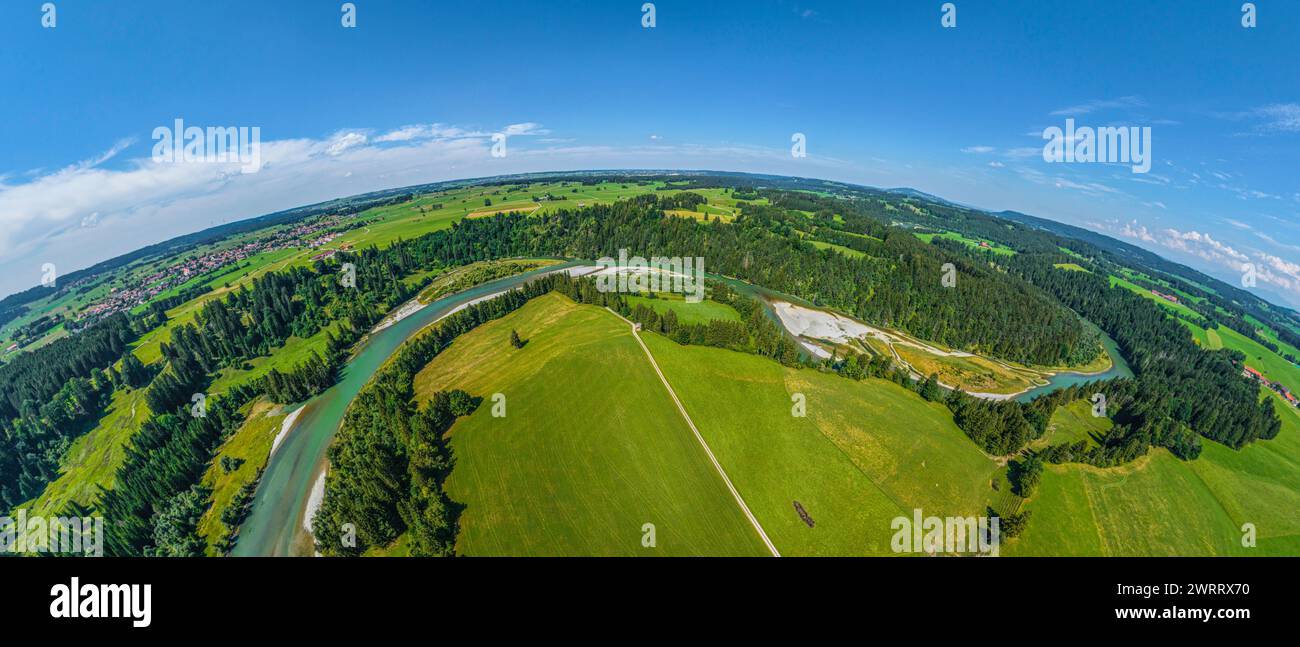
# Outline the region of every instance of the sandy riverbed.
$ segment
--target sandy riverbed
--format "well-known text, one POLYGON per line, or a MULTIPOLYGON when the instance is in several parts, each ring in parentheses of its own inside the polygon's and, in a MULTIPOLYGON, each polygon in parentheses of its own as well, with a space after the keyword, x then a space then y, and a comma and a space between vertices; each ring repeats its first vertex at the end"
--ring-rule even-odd
POLYGON ((303 411, 303 407, 300 407, 288 415, 282 422, 281 428, 274 440, 270 453, 272 456, 278 447, 291 429, 295 423, 299 415, 303 411))

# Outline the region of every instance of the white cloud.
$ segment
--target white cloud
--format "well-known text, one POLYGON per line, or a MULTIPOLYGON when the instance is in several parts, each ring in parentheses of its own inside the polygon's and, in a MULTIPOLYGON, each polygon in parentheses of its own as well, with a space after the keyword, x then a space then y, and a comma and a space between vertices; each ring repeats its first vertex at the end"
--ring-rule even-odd
POLYGON ((367 135, 357 132, 340 132, 330 139, 327 149, 327 153, 332 156, 337 156, 352 148, 363 145, 367 142, 367 135))
POLYGON ((502 132, 508 136, 517 136, 544 135, 551 134, 549 130, 541 127, 541 125, 533 122, 520 123, 508 125, 502 132))
POLYGON ((1280 286, 1290 291, 1293 296, 1300 295, 1300 265, 1273 255, 1260 252, 1259 257, 1263 262, 1257 266, 1257 278, 1265 282, 1280 286))
POLYGON ((1005 156, 1009 158, 1024 158, 1041 157, 1044 149, 1040 147, 1016 147, 1006 151, 1005 156))
POLYGON ((472 137, 487 137, 490 133, 474 130, 470 130, 438 123, 418 124, 404 126, 375 137, 373 141, 381 143, 390 142, 401 142, 425 139, 448 139, 472 137))
POLYGON ((1208 233, 1193 230, 1184 232, 1171 228, 1161 231, 1163 235, 1159 242, 1167 247, 1200 257, 1205 260, 1226 264, 1231 267, 1237 267, 1251 259, 1248 255, 1216 239, 1208 233))
POLYGON ((1066 116, 1086 114, 1102 110, 1146 107, 1146 102, 1139 97, 1131 96, 1108 100, 1093 100, 1077 105, 1053 111, 1049 114, 1056 116, 1066 116))
POLYGON ((964 153, 984 154, 994 152, 995 148, 991 146, 979 145, 981 146, 971 146, 960 149, 964 153))
POLYGON ((1062 177, 1057 177, 1051 180, 1052 185, 1059 188, 1076 190, 1091 194, 1121 194, 1121 192, 1107 185, 1097 182, 1078 182, 1062 177))
POLYGON ((1155 238, 1145 225, 1140 225, 1135 219, 1125 224, 1120 232, 1124 236, 1137 239, 1148 242, 1154 242, 1155 238))
POLYGON ((656 142, 627 147, 570 145, 571 140, 535 137, 549 131, 533 121, 507 126, 499 131, 530 138, 528 145, 511 146, 506 158, 492 158, 490 132, 440 124, 405 126, 373 137, 367 129, 346 129, 324 137, 261 141, 262 170, 241 175, 238 163, 156 163, 147 156, 117 161, 108 169, 102 163, 122 154, 129 144, 120 142, 105 152, 51 173, 9 176, 0 183, 0 295, 38 285, 42 263, 52 262, 67 272, 164 240, 217 225, 316 202, 372 191, 444 180, 526 172, 611 168, 643 169, 706 168, 820 177, 860 182, 865 169, 847 161, 816 155, 794 161, 787 149, 728 144, 713 146, 656 142))
POLYGON ((1275 239, 1274 237, 1269 234, 1264 232, 1258 231, 1254 232, 1255 236, 1267 242, 1276 247, 1286 249, 1293 251, 1300 252, 1300 245, 1289 243, 1284 243, 1275 239))

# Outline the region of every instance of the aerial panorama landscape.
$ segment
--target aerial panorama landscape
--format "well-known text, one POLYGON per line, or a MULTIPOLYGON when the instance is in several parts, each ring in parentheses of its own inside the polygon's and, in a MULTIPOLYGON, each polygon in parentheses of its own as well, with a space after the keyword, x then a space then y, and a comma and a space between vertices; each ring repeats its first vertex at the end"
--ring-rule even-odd
POLYGON ((1273 2, 575 2, 54 2, 4 2, 0 181, 0 550, 21 555, 137 557, 1300 557, 1300 287, 1300 6, 1273 2))

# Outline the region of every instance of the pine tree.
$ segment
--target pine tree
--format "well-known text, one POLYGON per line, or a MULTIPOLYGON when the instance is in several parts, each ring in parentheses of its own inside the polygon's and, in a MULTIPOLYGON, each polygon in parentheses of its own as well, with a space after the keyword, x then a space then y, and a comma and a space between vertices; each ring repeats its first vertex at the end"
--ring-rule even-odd
POLYGON ((920 390, 920 395, 926 400, 931 402, 943 399, 943 392, 938 382, 937 373, 932 373, 924 382, 920 390))

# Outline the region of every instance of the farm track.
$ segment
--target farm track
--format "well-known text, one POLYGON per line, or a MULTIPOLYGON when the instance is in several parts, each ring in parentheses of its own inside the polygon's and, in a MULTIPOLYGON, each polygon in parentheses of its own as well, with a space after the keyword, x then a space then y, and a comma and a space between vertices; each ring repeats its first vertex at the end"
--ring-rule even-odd
POLYGON ((765 545, 774 557, 781 557, 779 552, 728 477, 696 426, 658 365, 652 353, 639 336, 636 324, 610 309, 605 308, 631 326, 633 336, 646 355, 652 367, 672 399, 681 415, 693 433, 719 475, 733 496, 739 507, 756 531, 765 545))

